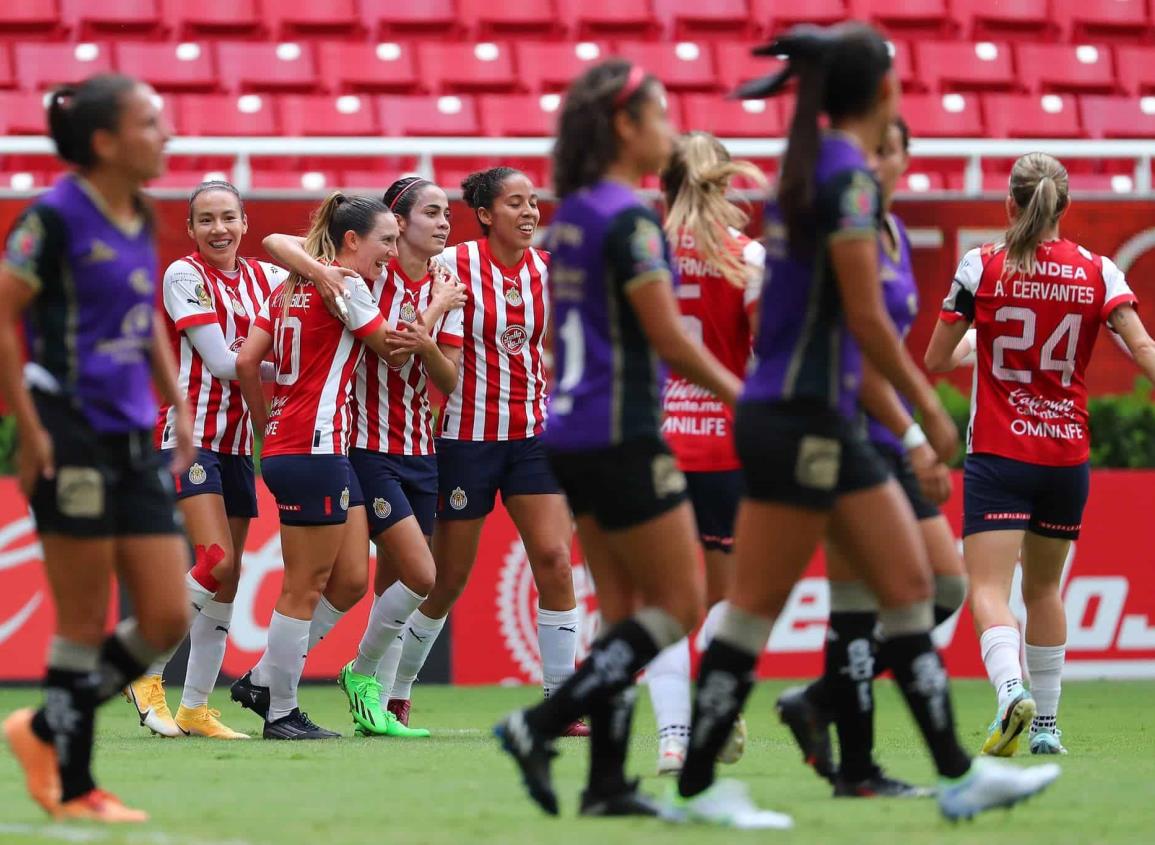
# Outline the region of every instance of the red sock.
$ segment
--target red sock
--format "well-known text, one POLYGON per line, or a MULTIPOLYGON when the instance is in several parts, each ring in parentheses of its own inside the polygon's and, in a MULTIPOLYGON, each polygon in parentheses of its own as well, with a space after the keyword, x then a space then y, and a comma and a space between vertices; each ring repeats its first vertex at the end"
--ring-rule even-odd
POLYGON ((225 552, 222 547, 216 544, 212 544, 208 547, 199 544, 194 547, 194 565, 190 572, 193 579, 208 591, 214 593, 220 588, 220 582, 212 575, 212 571, 225 557, 225 552))

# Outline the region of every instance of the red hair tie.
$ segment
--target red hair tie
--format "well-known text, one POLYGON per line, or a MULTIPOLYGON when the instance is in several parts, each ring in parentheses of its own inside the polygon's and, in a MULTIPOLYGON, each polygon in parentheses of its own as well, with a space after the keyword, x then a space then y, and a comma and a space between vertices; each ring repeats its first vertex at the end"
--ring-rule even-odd
POLYGON ((641 86, 645 80, 647 74, 645 70, 639 65, 634 64, 631 68, 626 81, 615 97, 613 102, 614 108, 619 108, 625 104, 641 86))
POLYGON ((423 179, 417 178, 412 181, 401 190, 391 203, 389 207, 390 212, 394 211, 401 198, 415 185, 424 181, 423 179))

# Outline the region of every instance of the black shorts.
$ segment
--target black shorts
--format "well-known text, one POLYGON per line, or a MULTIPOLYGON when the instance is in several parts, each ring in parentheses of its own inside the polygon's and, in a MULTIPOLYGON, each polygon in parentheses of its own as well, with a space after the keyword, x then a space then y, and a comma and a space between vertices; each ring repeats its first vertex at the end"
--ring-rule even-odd
POLYGON ((646 522, 671 510, 687 500, 687 482, 666 443, 659 436, 632 441, 601 449, 574 451, 549 451, 549 460, 575 516, 592 515, 600 527, 606 530, 626 529, 646 522))
POLYGON ((738 506, 743 493, 742 474, 741 470, 712 472, 686 472, 689 498, 693 505, 700 542, 705 549, 729 552, 732 548, 734 528, 738 506))
POLYGON ((493 509, 499 490, 503 499, 518 495, 560 494, 561 490, 539 438, 532 437, 517 440, 495 441, 468 441, 440 438, 436 441, 437 463, 439 477, 437 518, 449 520, 475 519, 487 516, 493 509))
POLYGON ((76 537, 96 537, 177 534, 184 525, 175 508, 173 480, 165 458, 154 449, 152 432, 146 429, 125 434, 105 435, 95 432, 81 413, 63 399, 34 390, 33 398, 43 425, 53 440, 55 475, 52 480, 40 479, 29 500, 39 533, 76 537))
POLYGON ((209 493, 223 496, 225 511, 228 517, 255 518, 258 514, 254 464, 251 456, 220 453, 198 448, 197 458, 185 473, 175 476, 176 494, 178 500, 209 493))
POLYGON ((280 524, 295 526, 342 524, 346 522, 349 508, 364 504, 360 486, 346 455, 276 455, 262 459, 262 474, 277 503, 280 524))
POLYGON ((910 503, 918 520, 932 519, 941 515, 940 508, 927 498, 923 492, 906 453, 898 451, 888 445, 874 443, 875 450, 898 482, 910 503))
POLYGON ((1085 505, 1089 494, 1090 462, 1073 466, 1053 467, 1028 463, 990 454, 972 454, 967 456, 964 466, 964 537, 976 533, 999 530, 1026 530, 1041 536, 1073 540, 1079 536, 1085 505))
POLYGON ((753 500, 818 510, 830 510, 839 496, 886 483, 890 473, 860 427, 823 404, 807 401, 772 402, 748 401, 738 404, 735 422, 736 447, 742 464, 747 497, 753 500))
POLYGON ((415 517, 423 534, 429 537, 432 533, 437 500, 438 482, 437 458, 433 455, 420 456, 387 454, 361 449, 350 449, 349 459, 360 485, 366 504, 371 537, 375 537, 410 515, 415 517))

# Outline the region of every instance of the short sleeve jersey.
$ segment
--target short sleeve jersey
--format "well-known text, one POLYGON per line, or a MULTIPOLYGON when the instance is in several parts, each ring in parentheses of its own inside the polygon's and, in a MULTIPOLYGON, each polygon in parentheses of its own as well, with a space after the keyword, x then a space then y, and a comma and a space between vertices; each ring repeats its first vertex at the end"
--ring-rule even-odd
POLYGON ((846 326, 839 288, 830 260, 829 246, 842 239, 876 239, 882 221, 878 185, 857 142, 842 134, 830 131, 821 140, 816 164, 813 249, 796 252, 788 241, 782 212, 774 202, 767 206, 766 269, 762 292, 763 304, 755 345, 755 363, 745 384, 743 399, 765 401, 814 400, 851 419, 858 419, 858 395, 861 379, 861 352, 846 326))
POLYGON ((656 215, 626 185, 605 180, 564 198, 550 227, 547 240, 552 256, 550 288, 555 310, 555 379, 544 439, 551 449, 562 451, 600 449, 632 440, 660 436, 660 389, 664 379, 657 358, 643 332, 627 295, 636 286, 672 278, 670 251, 656 215))
POLYGON ((970 250, 960 262, 940 316, 946 322, 972 321, 977 337, 976 361, 967 444, 968 453, 986 453, 1046 466, 1073 466, 1089 460, 1090 450, 1085 374, 1100 327, 1117 307, 1138 301, 1115 263, 1065 239, 1040 243, 1032 267, 1006 272, 1006 251, 1001 243, 970 250))

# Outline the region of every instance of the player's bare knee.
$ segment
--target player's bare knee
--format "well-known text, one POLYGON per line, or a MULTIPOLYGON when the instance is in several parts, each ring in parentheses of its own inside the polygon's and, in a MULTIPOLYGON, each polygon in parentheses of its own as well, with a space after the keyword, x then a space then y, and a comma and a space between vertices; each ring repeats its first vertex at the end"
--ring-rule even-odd
POLYGON ((559 545, 536 555, 532 559, 535 580, 543 600, 558 601, 567 601, 573 597, 572 567, 569 549, 563 545, 559 545))

